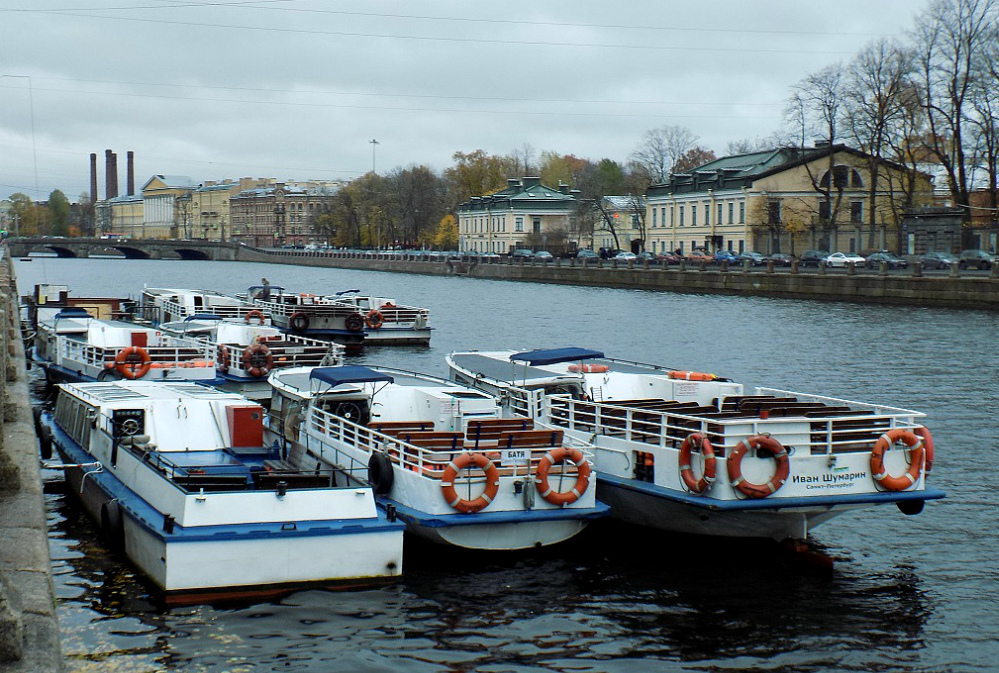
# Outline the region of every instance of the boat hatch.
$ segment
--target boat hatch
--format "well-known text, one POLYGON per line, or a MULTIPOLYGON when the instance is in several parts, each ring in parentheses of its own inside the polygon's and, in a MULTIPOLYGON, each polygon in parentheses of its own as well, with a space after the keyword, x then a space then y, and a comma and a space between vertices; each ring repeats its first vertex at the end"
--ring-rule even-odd
POLYGON ((510 356, 510 361, 523 361, 530 365, 546 365, 564 362, 600 358, 604 358, 604 352, 574 347, 555 349, 539 349, 515 354, 510 356))
POLYGON ((223 321, 223 318, 218 315, 209 313, 197 313, 185 318, 183 322, 189 322, 199 320, 223 321))
POLYGON ((82 308, 74 307, 70 307, 68 308, 63 308, 53 316, 54 319, 75 318, 92 318, 88 311, 82 308))

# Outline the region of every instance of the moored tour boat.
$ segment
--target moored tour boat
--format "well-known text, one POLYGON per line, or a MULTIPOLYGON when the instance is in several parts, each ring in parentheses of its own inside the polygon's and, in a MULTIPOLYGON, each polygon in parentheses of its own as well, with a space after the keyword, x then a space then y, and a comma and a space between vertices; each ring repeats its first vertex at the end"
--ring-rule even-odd
POLYGON ((38 307, 33 360, 42 366, 50 383, 115 380, 175 380, 212 381, 216 376, 214 354, 205 342, 173 336, 153 327, 124 321, 95 319, 83 308, 54 308, 38 307))
POLYGON ((358 295, 356 289, 338 292, 333 296, 338 302, 355 308, 364 315, 365 325, 365 345, 429 345, 432 329, 429 324, 429 311, 425 308, 403 305, 390 298, 358 295))
POLYGON ((44 455, 47 444, 58 450, 69 485, 114 548, 121 550, 163 593, 167 603, 201 602, 227 597, 274 595, 305 584, 354 584, 393 577, 402 573, 402 523, 391 521, 377 510, 372 489, 336 468, 319 475, 292 469, 277 448, 263 443, 263 408, 242 397, 191 383, 121 382, 61 385, 54 412, 41 414, 40 425, 44 455))
POLYGON ((182 320, 161 324, 159 329, 175 336, 206 341, 216 358, 217 379, 211 384, 215 388, 237 393, 257 401, 270 400, 271 389, 266 376, 275 368, 306 366, 331 366, 341 364, 344 348, 339 344, 286 333, 273 326, 265 324, 265 317, 258 311, 250 311, 242 319, 226 320, 212 314, 195 314, 182 320))
MULTIPOLYGON (((177 321, 199 314, 212 314, 228 320, 243 320, 250 314, 256 315, 262 313, 260 309, 239 298, 230 296, 216 291, 174 288, 155 288, 145 287, 141 293, 139 303, 141 315, 155 325, 177 321)), ((264 313, 264 321, 269 323, 269 317, 264 313)))
POLYGON ((340 464, 371 481, 382 506, 397 513, 411 532, 430 540, 473 549, 513 550, 558 543, 580 532, 590 519, 606 515, 606 507, 595 500, 589 452, 586 443, 567 439, 563 430, 537 429, 530 419, 503 419, 494 398, 444 379, 394 369, 351 366, 328 368, 297 368, 276 370, 268 377, 274 390, 271 405, 273 430, 286 438, 302 469, 324 471, 329 465, 340 464))
POLYGON ((594 443, 599 498, 611 506, 613 516, 635 523, 665 530, 710 535, 804 541, 812 528, 844 512, 875 505, 896 504, 905 515, 921 512, 925 501, 945 497, 943 492, 926 484, 935 451, 929 430, 921 423, 924 414, 910 410, 770 388, 757 388, 747 394, 741 384, 712 374, 687 371, 605 357, 600 352, 576 348, 529 351, 454 352, 447 359, 451 379, 502 397, 509 414, 531 418, 544 427, 562 429, 567 435, 594 443))
POLYGON ((238 297, 270 317, 272 324, 287 333, 334 341, 343 344, 348 353, 353 354, 360 352, 365 341, 365 316, 357 307, 344 304, 336 299, 307 293, 292 293, 279 286, 251 286, 246 294, 238 297))

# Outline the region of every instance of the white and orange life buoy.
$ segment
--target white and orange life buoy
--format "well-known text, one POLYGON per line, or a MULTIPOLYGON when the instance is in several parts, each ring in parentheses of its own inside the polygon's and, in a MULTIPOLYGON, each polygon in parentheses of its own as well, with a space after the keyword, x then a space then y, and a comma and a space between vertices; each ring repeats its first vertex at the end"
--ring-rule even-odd
POLYGON ((243 368, 249 376, 260 378, 270 372, 273 367, 273 356, 269 348, 262 343, 257 342, 247 347, 244 351, 242 358, 243 368))
POLYGON ((470 453, 466 452, 456 457, 447 465, 441 478, 441 484, 443 495, 449 506, 461 513, 476 513, 487 507, 495 498, 499 491, 500 479, 498 469, 488 457, 481 453, 470 453), (454 482, 460 472, 474 464, 484 472, 486 481, 485 490, 480 496, 472 500, 464 499, 458 495, 454 482))
POLYGON ((576 448, 558 447, 546 453, 540 461, 536 470, 536 487, 541 497, 551 504, 559 506, 565 506, 576 502, 587 490, 591 473, 591 468, 582 451, 576 448), (552 466, 567 461, 574 463, 577 469, 577 474, 575 482, 569 491, 563 492, 555 491, 550 485, 548 476, 552 466))
POLYGON ((249 324, 252 318, 257 318, 259 326, 265 324, 265 316, 263 312, 255 309, 248 312, 244 317, 245 322, 249 324))
POLYGON ((702 494, 714 483, 716 475, 716 460, 713 448, 707 436, 699 433, 692 433, 686 437, 680 447, 679 462, 679 470, 682 481, 689 491, 696 494, 702 494), (700 478, 695 478, 691 465, 693 451, 695 447, 699 448, 704 460, 703 472, 700 478))
POLYGON ((925 426, 915 428, 914 433, 922 439, 925 450, 925 472, 927 475, 931 472, 934 462, 934 445, 931 433, 925 426))
POLYGON ((384 316, 378 309, 371 309, 365 316, 365 323, 368 328, 377 330, 381 328, 384 323, 384 316))
POLYGON ((218 344, 217 349, 217 367, 220 372, 224 373, 228 372, 230 365, 230 359, 228 346, 224 344, 218 344))
POLYGON ((574 373, 603 373, 609 371, 609 366, 602 364, 570 364, 568 367, 568 371, 574 373))
POLYGON ((738 491, 751 498, 764 498, 778 491, 785 484, 790 472, 790 465, 787 451, 778 440, 766 435, 755 435, 739 442, 727 458, 727 468, 730 482, 738 491), (741 465, 743 457, 750 449, 763 450, 773 455, 777 462, 775 473, 769 481, 763 484, 757 484, 746 481, 742 474, 741 465))
POLYGON ((130 346, 120 350, 115 357, 115 368, 121 374, 123 378, 131 380, 140 379, 148 373, 152 364, 150 356, 146 349, 138 346, 130 346))
POLYGON ((875 443, 871 453, 870 463, 873 479, 886 489, 890 491, 903 491, 915 484, 918 480, 926 458, 926 452, 922 439, 913 431, 902 428, 895 428, 883 434, 875 443), (896 477, 889 474, 884 464, 884 456, 888 449, 900 441, 909 448, 910 453, 908 470, 900 476, 896 477))
POLYGON ((718 378, 715 374, 692 371, 675 371, 669 371, 667 375, 669 379, 675 379, 693 381, 712 381, 718 378))

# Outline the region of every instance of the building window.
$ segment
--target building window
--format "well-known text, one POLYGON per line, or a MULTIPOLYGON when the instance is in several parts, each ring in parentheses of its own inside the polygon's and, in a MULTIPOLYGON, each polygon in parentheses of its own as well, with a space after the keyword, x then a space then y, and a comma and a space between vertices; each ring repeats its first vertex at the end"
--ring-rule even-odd
POLYGON ((533 233, 536 234, 541 234, 541 217, 535 217, 532 219, 533 233))
POLYGON ((685 226, 685 208, 683 205, 679 205, 679 227, 685 226))
POLYGON ((666 228, 666 209, 664 206, 661 211, 662 226, 666 228))
POLYGON ((670 207, 670 228, 674 227, 675 223, 674 216, 674 207, 672 204, 670 207))
POLYGON ((515 232, 523 232, 523 228, 524 222, 523 217, 516 217, 515 224, 515 232))
POLYGON ((741 201, 739 204, 739 223, 744 225, 745 221, 745 202, 741 201))
POLYGON ((711 212, 710 203, 705 203, 704 208, 704 214, 705 220, 704 224, 707 226, 710 225, 710 218, 711 212))
POLYGON ((734 224, 734 203, 730 201, 728 204, 728 224, 734 224))
POLYGON ((723 204, 719 203, 717 206, 717 210, 716 225, 721 225, 723 222, 723 204))
POLYGON ((652 212, 653 217, 652 220, 652 228, 656 228, 657 224, 657 209, 653 209, 652 212))
POLYGON ((690 208, 691 216, 691 226, 696 228, 697 224, 697 206, 692 204, 690 208))
POLYGON ((863 219, 863 202, 859 201, 854 201, 850 203, 851 223, 862 223, 863 219))
POLYGON ((818 216, 821 221, 828 221, 831 216, 830 208, 830 204, 827 200, 819 201, 818 216))

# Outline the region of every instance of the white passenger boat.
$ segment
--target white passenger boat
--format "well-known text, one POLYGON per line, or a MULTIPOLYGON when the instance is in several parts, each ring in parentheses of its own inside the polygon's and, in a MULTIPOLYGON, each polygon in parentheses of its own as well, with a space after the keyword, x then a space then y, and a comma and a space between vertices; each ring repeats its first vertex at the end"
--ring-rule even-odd
POLYGON ((124 321, 95 319, 84 309, 38 307, 33 360, 44 367, 49 383, 117 380, 123 379, 212 381, 216 376, 214 354, 205 342, 173 336, 153 327, 124 321))
POLYGON ((227 295, 211 290, 204 290, 173 288, 155 288, 145 287, 140 296, 139 306, 143 317, 156 325, 176 321, 199 314, 212 314, 228 320, 243 320, 249 315, 256 316, 262 314, 261 321, 269 325, 270 319, 266 312, 239 298, 227 295))
POLYGON ((324 471, 329 465, 348 464, 360 467, 357 476, 370 479, 383 507, 398 514, 412 532, 433 541, 474 549, 513 550, 562 542, 581 531, 590 519, 605 515, 608 509, 594 498, 590 457, 585 443, 566 439, 563 430, 537 429, 529 418, 503 419, 494 398, 444 379, 392 369, 350 366, 346 367, 281 369, 269 375, 274 391, 270 406, 275 429, 297 448, 289 454, 301 456, 301 469, 324 471))
POLYGON ((240 296, 270 316, 273 324, 287 332, 343 343, 349 353, 358 353, 365 344, 399 345, 404 344, 428 344, 431 334, 428 309, 396 305, 389 299, 373 297, 349 297, 349 291, 327 296, 304 293, 293 293, 280 286, 251 286, 245 295, 240 296))
POLYGON ((341 303, 355 308, 365 316, 365 343, 369 345, 429 345, 432 329, 429 324, 429 311, 425 308, 403 305, 390 298, 358 295, 359 290, 348 290, 338 292, 332 297, 341 303))
POLYGON ((69 484, 112 545, 122 551, 163 592, 167 603, 201 602, 231 597, 273 595, 307 583, 331 585, 394 577, 401 573, 403 524, 391 521, 376 508, 372 489, 333 467, 318 475, 291 468, 276 447, 263 444, 263 408, 239 396, 192 383, 112 382, 61 385, 54 412, 41 415, 42 440, 57 449, 69 484))
POLYGON ((716 376, 603 357, 602 353, 575 347, 536 351, 452 352, 447 358, 451 379, 501 397, 509 414, 535 419, 540 426, 563 429, 568 436, 594 443, 599 498, 611 506, 613 516, 638 524, 666 530, 711 535, 803 541, 811 529, 845 511, 894 502, 905 515, 921 512, 925 501, 945 496, 926 482, 933 463, 933 441, 917 411, 770 388, 757 388, 747 393, 741 384, 716 376))
POLYGON ((179 321, 164 323, 159 326, 162 331, 179 337, 206 341, 215 355, 218 378, 212 385, 218 389, 237 393, 257 401, 270 400, 271 389, 266 376, 274 369, 286 367, 311 366, 334 366, 342 363, 344 348, 339 344, 286 333, 274 326, 263 324, 265 319, 262 313, 254 311, 247 314, 240 320, 226 320, 214 314, 195 314, 179 321))

